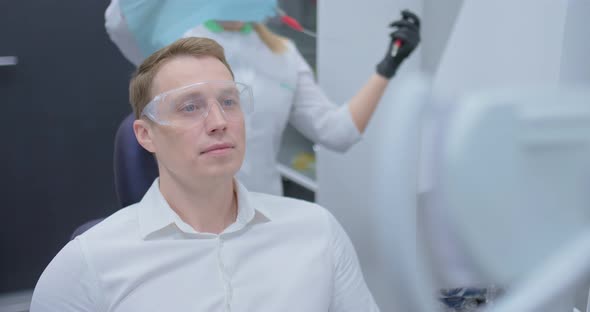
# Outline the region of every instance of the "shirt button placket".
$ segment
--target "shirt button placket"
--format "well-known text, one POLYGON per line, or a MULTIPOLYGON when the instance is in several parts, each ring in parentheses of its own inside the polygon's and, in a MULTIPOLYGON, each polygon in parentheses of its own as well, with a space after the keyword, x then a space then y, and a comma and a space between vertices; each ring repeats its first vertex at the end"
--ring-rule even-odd
POLYGON ((229 274, 223 260, 223 254, 224 240, 220 235, 218 238, 218 263, 220 274, 224 288, 225 293, 224 306, 224 310, 227 312, 231 312, 231 308, 232 292, 233 292, 230 278, 229 274))

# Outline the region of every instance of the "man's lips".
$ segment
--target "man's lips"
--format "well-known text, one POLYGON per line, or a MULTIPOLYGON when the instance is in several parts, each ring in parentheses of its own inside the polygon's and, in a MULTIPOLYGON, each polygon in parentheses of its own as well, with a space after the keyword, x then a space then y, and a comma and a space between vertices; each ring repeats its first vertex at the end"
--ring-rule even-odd
POLYGON ((220 151, 220 152, 224 150, 233 148, 235 147, 231 144, 227 143, 221 143, 217 144, 214 144, 209 146, 202 151, 201 154, 205 154, 206 153, 220 151))

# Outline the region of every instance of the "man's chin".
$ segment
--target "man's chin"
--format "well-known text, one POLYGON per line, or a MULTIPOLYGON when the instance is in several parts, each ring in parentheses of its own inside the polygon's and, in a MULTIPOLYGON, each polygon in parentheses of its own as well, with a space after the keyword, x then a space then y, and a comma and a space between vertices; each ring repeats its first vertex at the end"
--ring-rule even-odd
POLYGON ((205 172, 201 171, 199 175, 203 175, 207 177, 212 179, 221 178, 232 178, 236 175, 239 170, 240 166, 235 164, 224 164, 222 165, 215 165, 209 166, 205 172))

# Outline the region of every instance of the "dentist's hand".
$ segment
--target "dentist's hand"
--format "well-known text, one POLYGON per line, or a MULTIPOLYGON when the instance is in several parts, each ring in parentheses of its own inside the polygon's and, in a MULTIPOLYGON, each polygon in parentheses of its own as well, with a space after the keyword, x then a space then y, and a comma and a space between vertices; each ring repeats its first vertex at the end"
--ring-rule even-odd
POLYGON ((390 27, 396 27, 396 30, 390 34, 390 41, 387 52, 384 58, 377 66, 377 73, 386 78, 389 79, 394 76, 399 66, 416 48, 420 41, 420 20, 417 15, 408 10, 401 11, 402 19, 394 22, 390 24, 390 27))

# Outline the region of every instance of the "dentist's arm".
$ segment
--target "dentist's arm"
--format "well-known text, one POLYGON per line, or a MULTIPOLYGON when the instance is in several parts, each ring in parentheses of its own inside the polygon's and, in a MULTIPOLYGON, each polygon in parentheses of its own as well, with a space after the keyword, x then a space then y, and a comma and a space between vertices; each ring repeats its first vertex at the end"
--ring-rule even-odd
POLYGON ((402 19, 394 22, 389 26, 398 28, 390 34, 390 41, 387 52, 384 58, 377 66, 377 73, 370 77, 368 81, 349 102, 348 107, 353 121, 360 132, 364 131, 386 88, 390 79, 394 76, 398 68, 401 64, 414 50, 417 46, 420 40, 420 21, 418 17, 410 11, 404 10, 402 13, 402 19))

